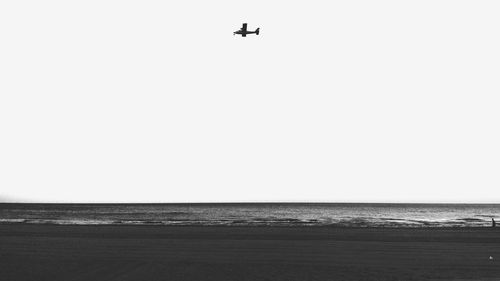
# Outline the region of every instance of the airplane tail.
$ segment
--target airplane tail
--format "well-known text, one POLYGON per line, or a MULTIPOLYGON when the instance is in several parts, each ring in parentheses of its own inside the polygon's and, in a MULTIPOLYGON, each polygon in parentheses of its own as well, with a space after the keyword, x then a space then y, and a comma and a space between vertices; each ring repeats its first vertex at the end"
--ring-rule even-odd
POLYGON ((256 35, 259 35, 260 28, 257 28, 255 31, 256 35))

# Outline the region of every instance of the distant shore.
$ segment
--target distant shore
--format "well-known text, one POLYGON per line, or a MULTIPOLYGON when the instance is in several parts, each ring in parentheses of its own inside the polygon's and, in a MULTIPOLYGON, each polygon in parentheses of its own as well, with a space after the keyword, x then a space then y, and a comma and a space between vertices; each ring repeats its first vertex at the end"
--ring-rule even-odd
POLYGON ((449 280, 457 279, 472 280, 480 279, 493 280, 500 277, 500 228, 347 228, 317 227, 253 227, 129 226, 82 226, 2 224, 0 228, 0 262, 2 275, 8 280, 263 280, 449 280))

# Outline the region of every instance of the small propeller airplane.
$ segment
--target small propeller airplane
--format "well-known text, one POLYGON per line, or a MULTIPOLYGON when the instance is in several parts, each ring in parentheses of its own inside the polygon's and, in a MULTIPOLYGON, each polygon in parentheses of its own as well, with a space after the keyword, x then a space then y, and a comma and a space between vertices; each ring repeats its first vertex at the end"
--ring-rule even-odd
POLYGON ((243 23, 242 28, 239 30, 234 32, 233 35, 239 34, 240 35, 243 37, 246 37, 247 34, 254 34, 259 35, 259 32, 260 28, 258 28, 254 31, 247 31, 247 23, 243 23))

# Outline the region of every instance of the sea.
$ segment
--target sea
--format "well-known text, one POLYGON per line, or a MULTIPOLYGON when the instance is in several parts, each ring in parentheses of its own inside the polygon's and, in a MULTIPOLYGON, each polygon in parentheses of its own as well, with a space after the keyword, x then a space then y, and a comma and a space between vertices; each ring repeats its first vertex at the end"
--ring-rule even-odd
POLYGON ((0 204, 0 224, 49 224, 72 225, 167 225, 190 226, 316 226, 343 227, 402 227, 406 228, 459 227, 487 227, 492 225, 492 219, 500 218, 500 204, 376 204, 354 203, 233 203, 165 204, 6 204, 0 204))

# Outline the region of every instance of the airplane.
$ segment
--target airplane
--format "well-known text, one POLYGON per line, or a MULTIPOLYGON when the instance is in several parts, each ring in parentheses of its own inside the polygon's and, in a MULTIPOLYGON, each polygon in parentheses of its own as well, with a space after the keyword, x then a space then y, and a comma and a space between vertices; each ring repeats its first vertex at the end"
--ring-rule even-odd
POLYGON ((242 28, 239 30, 234 32, 233 35, 240 34, 238 35, 242 35, 242 37, 246 37, 247 34, 254 34, 259 35, 259 32, 260 28, 258 28, 254 31, 247 31, 247 23, 243 23, 242 28))

